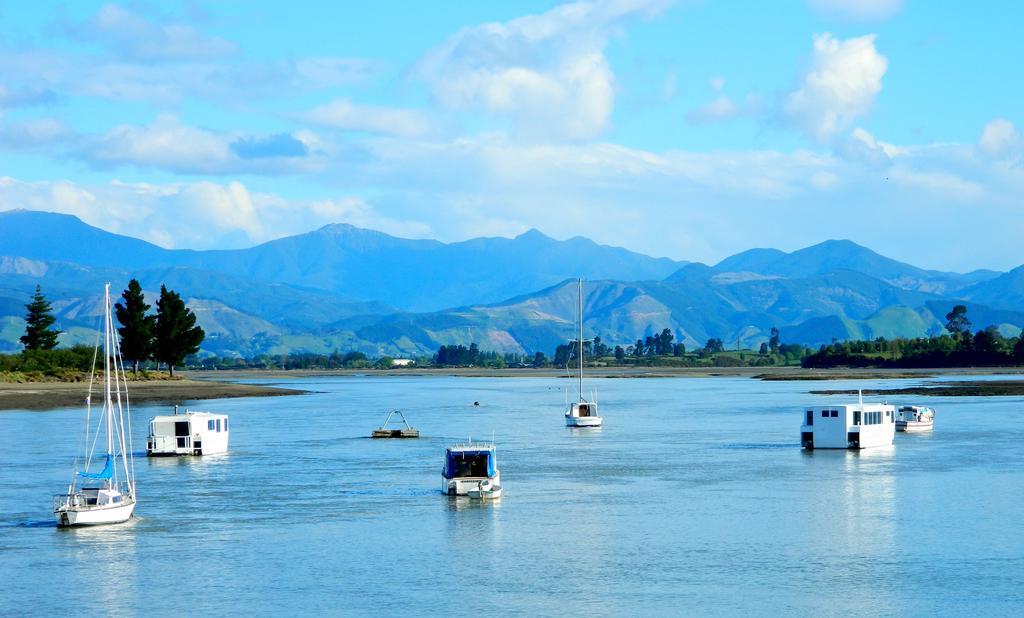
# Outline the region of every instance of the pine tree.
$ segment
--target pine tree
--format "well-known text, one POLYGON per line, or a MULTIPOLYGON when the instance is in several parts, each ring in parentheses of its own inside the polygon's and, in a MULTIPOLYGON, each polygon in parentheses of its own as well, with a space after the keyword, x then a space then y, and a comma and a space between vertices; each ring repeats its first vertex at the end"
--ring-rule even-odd
POLYGON ((26 334, 20 338, 26 350, 50 350, 57 346, 58 336, 62 331, 50 328, 56 321, 52 313, 52 307, 41 292, 41 288, 37 285, 32 302, 25 305, 28 312, 25 319, 26 323, 26 334))
POLYGON ((162 285, 159 299, 156 301, 157 311, 155 326, 155 340, 153 356, 157 361, 167 364, 171 377, 173 377, 173 368, 181 363, 188 355, 196 353, 205 336, 203 329, 195 325, 196 317, 185 305, 178 294, 162 285))
POLYGON ((154 350, 154 342, 156 317, 145 313, 150 309, 150 305, 146 304, 140 284, 135 278, 129 282, 128 288, 122 293, 123 304, 119 301, 115 306, 116 317, 122 326, 118 330, 120 337, 120 349, 123 357, 132 362, 133 370, 137 375, 140 363, 150 358, 154 350))

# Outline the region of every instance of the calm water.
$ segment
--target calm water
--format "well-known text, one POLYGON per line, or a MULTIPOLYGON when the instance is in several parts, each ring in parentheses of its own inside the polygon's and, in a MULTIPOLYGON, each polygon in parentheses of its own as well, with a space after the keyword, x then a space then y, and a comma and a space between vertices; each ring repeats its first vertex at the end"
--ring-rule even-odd
MULTIPOLYGON (((598 431, 568 430, 562 420, 564 379, 404 378, 321 378, 293 382, 318 393, 299 397, 211 401, 190 407, 231 414, 231 454, 214 458, 136 459, 140 502, 134 524, 64 531, 51 524, 50 495, 64 488, 81 434, 81 410, 0 412, 3 457, 0 461, 0 614, 106 613, 155 615, 268 613, 423 614, 488 612, 549 615, 724 614, 1018 614, 1024 613, 1024 398, 928 398, 937 411, 935 435, 898 435, 894 447, 862 452, 802 452, 797 442, 801 406, 824 399, 805 394, 809 388, 873 386, 870 382, 797 383, 763 382, 742 378, 593 380, 607 425, 598 431), (505 495, 497 504, 481 505, 439 494, 443 448, 454 440, 489 438, 494 432, 505 495), (402 409, 424 437, 418 440, 365 439, 390 408, 402 409)), ((135 410, 135 449, 144 451, 146 419, 167 409, 141 406, 135 410)))

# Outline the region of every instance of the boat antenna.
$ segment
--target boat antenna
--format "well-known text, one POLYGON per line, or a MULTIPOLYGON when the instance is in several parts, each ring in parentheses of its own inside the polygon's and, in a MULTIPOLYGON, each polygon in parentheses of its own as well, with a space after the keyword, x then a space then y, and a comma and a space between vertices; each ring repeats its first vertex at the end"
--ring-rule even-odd
POLYGON ((858 389, 859 405, 863 411, 863 396, 862 389, 858 389))

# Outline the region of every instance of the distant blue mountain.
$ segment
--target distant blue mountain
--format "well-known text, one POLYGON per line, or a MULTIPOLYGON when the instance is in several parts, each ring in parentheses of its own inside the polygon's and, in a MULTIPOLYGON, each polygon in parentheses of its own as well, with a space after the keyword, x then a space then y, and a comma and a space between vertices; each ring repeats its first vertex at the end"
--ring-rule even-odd
POLYGON ((20 210, 0 213, 0 256, 118 268, 130 273, 143 268, 190 268, 309 288, 365 301, 378 301, 405 310, 422 311, 482 302, 494 302, 549 286, 569 276, 631 280, 662 279, 684 263, 662 258, 653 258, 615 247, 603 246, 581 237, 559 242, 533 229, 515 238, 480 238, 449 244, 431 240, 408 240, 343 224, 329 225, 310 233, 274 240, 248 249, 200 251, 166 250, 149 243, 99 230, 69 215, 20 210))
POLYGON ((572 335, 575 316, 575 276, 586 277, 586 331, 612 344, 627 344, 668 327, 690 347, 702 345, 711 337, 752 347, 767 339, 771 327, 779 327, 785 341, 816 345, 838 339, 928 335, 942 331, 945 313, 955 304, 965 303, 976 328, 994 324, 1010 334, 1024 327, 1024 267, 1003 274, 985 270, 962 274, 925 270, 890 259, 849 241, 828 241, 792 253, 760 248, 737 254, 713 266, 653 258, 579 238, 559 242, 533 230, 514 238, 483 238, 448 244, 430 240, 407 240, 342 224, 240 250, 175 251, 87 226, 75 217, 28 211, 0 212, 0 351, 19 349, 24 306, 36 284, 41 284, 59 316, 63 343, 93 340, 103 282, 111 281, 119 292, 131 277, 139 278, 151 304, 162 283, 182 293, 208 334, 203 352, 247 356, 305 351, 359 350, 372 354, 406 355, 429 354, 443 344, 476 342, 483 350, 549 352, 572 335))
POLYGON ((788 254, 775 249, 752 249, 725 259, 712 268, 717 272, 748 272, 792 278, 805 277, 841 270, 859 272, 904 289, 943 294, 951 294, 989 278, 993 278, 1001 274, 993 271, 975 271, 966 275, 939 271, 926 270, 885 257, 867 248, 847 240, 829 240, 788 254))

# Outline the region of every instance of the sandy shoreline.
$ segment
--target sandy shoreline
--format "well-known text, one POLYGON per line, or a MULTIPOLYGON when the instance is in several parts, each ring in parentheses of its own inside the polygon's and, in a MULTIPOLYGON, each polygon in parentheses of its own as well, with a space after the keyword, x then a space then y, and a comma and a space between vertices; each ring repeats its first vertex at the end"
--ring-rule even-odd
MULTIPOLYGON (((129 388, 132 402, 161 402, 170 405, 190 400, 297 395, 307 392, 287 384, 292 380, 313 377, 370 377, 382 379, 419 376, 547 378, 552 379, 572 377, 563 370, 547 369, 423 368, 419 369, 375 370, 235 370, 182 372, 184 379, 131 382, 129 388), (233 381, 256 379, 275 382, 267 385, 241 384, 233 381)), ((820 370, 795 367, 682 368, 677 367, 600 367, 587 369, 587 378, 643 379, 648 378, 734 377, 779 381, 874 380, 1004 374, 1024 374, 1024 368, 893 369, 838 369, 820 370)), ((76 406, 84 402, 86 386, 80 382, 41 382, 37 383, 0 383, 0 410, 19 409, 43 409, 76 406)), ((1020 381, 943 384, 943 388, 927 387, 900 390, 898 394, 947 395, 999 395, 1024 394, 1024 375, 1020 381)), ((864 390, 865 394, 896 394, 896 391, 864 390)), ((816 394, 833 394, 840 391, 810 391, 816 394)))
MULTIPOLYGON (((163 402, 169 405, 179 404, 185 401, 245 397, 279 396, 301 394, 301 390, 271 386, 241 384, 204 380, 184 379, 143 382, 130 382, 128 387, 131 403, 163 402)), ((40 382, 36 383, 0 383, 0 410, 19 409, 44 409, 75 406, 83 403, 86 395, 87 385, 83 383, 40 382)), ((97 390, 93 395, 94 401, 102 395, 97 390)))

